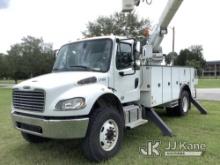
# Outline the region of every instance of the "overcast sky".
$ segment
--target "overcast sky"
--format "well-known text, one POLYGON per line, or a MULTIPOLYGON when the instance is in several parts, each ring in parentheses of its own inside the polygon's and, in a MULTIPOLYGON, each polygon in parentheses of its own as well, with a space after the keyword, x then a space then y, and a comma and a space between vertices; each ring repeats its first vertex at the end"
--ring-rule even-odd
MULTIPOLYGON (((81 32, 85 30, 87 22, 95 20, 99 15, 108 15, 121 10, 121 0, 0 0, 0 52, 4 53, 9 49, 11 45, 20 41, 22 37, 29 35, 36 37, 43 37, 44 41, 47 42, 53 43, 55 50, 63 44, 76 39, 82 37, 81 32)), ((199 44, 203 46, 206 60, 220 60, 219 46, 220 32, 220 24, 217 17, 220 15, 220 0, 212 0, 208 1, 204 0, 185 0, 170 25, 170 27, 175 26, 176 28, 176 49, 177 53, 181 49, 187 48, 192 45, 199 44)), ((151 6, 143 4, 135 10, 141 18, 149 18, 153 24, 156 24, 159 17, 167 1, 168 0, 154 0, 151 6)), ((171 28, 169 28, 169 33, 165 38, 162 44, 164 53, 170 52, 172 47, 172 35, 171 28)))

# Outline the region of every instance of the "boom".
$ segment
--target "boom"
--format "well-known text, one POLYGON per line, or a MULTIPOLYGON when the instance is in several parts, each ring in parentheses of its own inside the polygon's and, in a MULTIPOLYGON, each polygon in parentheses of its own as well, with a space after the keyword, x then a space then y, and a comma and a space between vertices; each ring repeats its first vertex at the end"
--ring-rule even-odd
MULTIPOLYGON (((163 39, 165 34, 167 34, 167 28, 169 24, 173 18, 175 14, 179 8, 183 1, 184 0, 168 0, 168 2, 163 12, 155 29, 150 37, 149 41, 148 42, 152 47, 153 48, 153 52, 160 52, 160 45, 163 39)), ((134 8, 135 5, 139 5, 140 1, 141 0, 123 0, 123 12, 131 12, 134 8)))
POLYGON ((155 29, 150 38, 149 43, 149 44, 153 46, 153 50, 156 51, 160 50, 159 49, 159 47, 164 37, 164 33, 165 35, 167 32, 167 28, 169 24, 173 18, 183 1, 184 0, 169 0, 160 18, 156 28, 155 29))

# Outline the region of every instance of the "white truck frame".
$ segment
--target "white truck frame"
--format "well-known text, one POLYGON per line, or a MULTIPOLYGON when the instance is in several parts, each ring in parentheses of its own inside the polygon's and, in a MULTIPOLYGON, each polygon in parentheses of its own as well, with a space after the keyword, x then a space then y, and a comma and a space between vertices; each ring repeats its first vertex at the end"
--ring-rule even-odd
MULTIPOLYGON (((56 61, 54 67, 53 73, 47 74, 24 81, 13 87, 13 102, 11 115, 15 128, 21 131, 23 138, 32 143, 44 142, 50 139, 64 139, 83 138, 82 147, 83 152, 88 159, 95 161, 99 161, 107 159, 115 155, 119 150, 123 139, 124 128, 133 128, 147 123, 148 119, 152 120, 161 130, 164 135, 172 136, 172 131, 160 118, 155 112, 153 108, 158 106, 166 108, 169 113, 171 112, 182 116, 187 114, 190 108, 191 102, 204 114, 208 113, 193 99, 196 95, 195 83, 196 85, 195 69, 188 67, 178 67, 174 66, 170 67, 161 65, 162 58, 159 46, 164 36, 164 31, 183 0, 170 0, 162 15, 157 28, 143 49, 139 59, 137 55, 140 54, 140 43, 134 39, 130 39, 125 37, 109 36, 86 39, 64 45, 60 50, 56 61), (85 57, 81 62, 81 66, 76 65, 72 66, 68 65, 69 68, 74 68, 74 70, 65 70, 64 66, 71 62, 71 58, 79 54, 83 56, 83 51, 88 51, 84 54, 93 54, 94 58, 85 57), (100 51, 103 51, 101 56, 103 61, 107 61, 107 63, 94 60, 98 56, 100 51), (86 66, 86 58, 96 66, 93 68, 86 66), (96 43, 100 45, 95 47, 96 43), (102 71, 101 68, 107 68, 102 71), (139 61, 140 64, 135 63, 139 61)), ((134 4, 131 5, 129 10, 133 9, 134 4)), ((72 64, 77 62, 73 60, 72 64)))

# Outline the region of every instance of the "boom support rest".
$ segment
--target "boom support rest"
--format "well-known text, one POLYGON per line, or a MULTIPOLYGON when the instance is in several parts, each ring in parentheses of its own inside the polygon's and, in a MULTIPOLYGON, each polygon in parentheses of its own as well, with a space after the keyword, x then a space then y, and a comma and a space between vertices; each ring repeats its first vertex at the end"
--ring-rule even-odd
MULTIPOLYGON (((153 108, 145 108, 144 111, 145 112, 143 116, 145 118, 153 122, 161 131, 164 136, 168 136, 172 137, 173 135, 172 131, 167 125, 160 117, 155 111, 153 108)), ((191 97, 190 99, 191 103, 195 106, 198 111, 200 111, 200 113, 205 115, 208 114, 206 109, 201 106, 195 99, 191 97)))
POLYGON ((208 114, 207 110, 200 105, 198 101, 197 101, 193 98, 191 96, 191 103, 195 106, 198 111, 200 111, 200 113, 205 115, 208 114))
POLYGON ((153 108, 145 108, 145 113, 144 117, 151 121, 157 126, 158 126, 164 136, 171 136, 169 137, 173 136, 172 130, 166 125, 166 124, 159 116, 154 110, 153 108))

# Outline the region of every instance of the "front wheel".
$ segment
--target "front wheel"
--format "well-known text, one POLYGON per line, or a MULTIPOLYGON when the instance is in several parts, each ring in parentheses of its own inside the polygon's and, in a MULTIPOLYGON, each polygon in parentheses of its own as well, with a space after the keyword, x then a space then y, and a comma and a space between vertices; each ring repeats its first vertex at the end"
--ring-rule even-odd
POLYGON ((124 123, 122 118, 119 113, 115 110, 106 108, 102 108, 95 110, 93 114, 91 116, 89 126, 86 137, 83 139, 82 148, 84 155, 90 160, 99 162, 100 161, 105 160, 115 155, 119 150, 121 146, 123 135, 124 123))

